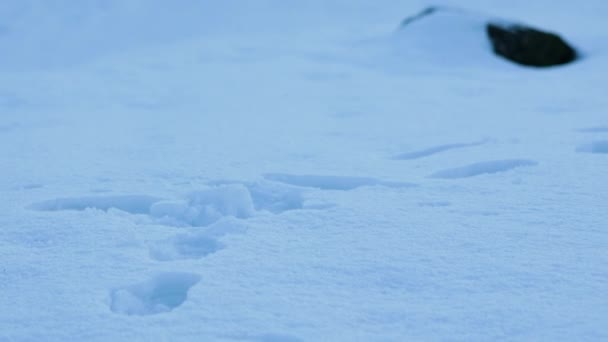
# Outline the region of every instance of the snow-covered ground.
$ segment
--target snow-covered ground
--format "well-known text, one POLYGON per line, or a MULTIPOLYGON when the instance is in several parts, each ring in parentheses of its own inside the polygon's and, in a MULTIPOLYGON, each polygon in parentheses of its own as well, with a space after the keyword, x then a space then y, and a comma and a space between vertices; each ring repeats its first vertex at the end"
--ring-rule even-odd
POLYGON ((467 9, 442 11, 398 31, 400 21, 430 5, 425 1, 159 0, 2 0, 0 12, 0 341, 243 341, 574 340, 608 340, 608 50, 604 0, 565 1, 491 0, 442 1, 438 4, 467 9), (489 18, 513 19, 560 32, 582 52, 583 59, 569 66, 542 70, 518 67, 492 55, 482 24, 489 18))

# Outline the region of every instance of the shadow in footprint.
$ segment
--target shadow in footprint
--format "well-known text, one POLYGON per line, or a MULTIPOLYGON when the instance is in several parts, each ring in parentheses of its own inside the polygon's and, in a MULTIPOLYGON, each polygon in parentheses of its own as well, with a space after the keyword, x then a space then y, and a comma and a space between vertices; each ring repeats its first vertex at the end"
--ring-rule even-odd
POLYGON ((298 175, 278 173, 270 173, 263 176, 265 179, 276 182, 288 184, 295 186, 321 189, 324 190, 352 190, 360 187, 367 186, 405 187, 411 187, 415 185, 410 183, 384 181, 373 178, 363 177, 333 176, 323 175, 298 175))
POLYGON ((404 153, 398 155, 392 158, 394 159, 399 160, 409 160, 421 158, 426 157, 446 151, 455 149, 459 149, 476 146, 484 144, 487 141, 482 141, 470 143, 460 143, 440 145, 421 150, 404 153))
POLYGON ((152 315, 171 311, 184 303, 187 298, 188 292, 190 288, 200 281, 200 276, 190 273, 168 272, 158 275, 144 282, 129 286, 112 290, 110 295, 111 299, 110 309, 116 313, 130 315, 152 315))
POLYGON ((259 211, 267 211, 276 214, 289 210, 302 209, 303 203, 302 190, 296 187, 264 181, 254 183, 224 182, 217 181, 207 188, 199 191, 192 192, 181 199, 167 200, 151 196, 137 195, 107 196, 91 196, 64 198, 60 198, 34 203, 26 208, 41 211, 52 211, 96 209, 106 211, 113 209, 117 209, 133 214, 140 214, 148 216, 160 224, 181 227, 206 227, 215 223, 224 218, 234 217, 240 219, 246 219, 252 217, 259 211))
POLYGON ((110 209, 117 209, 134 214, 148 214, 152 204, 160 200, 160 198, 142 195, 125 195, 121 196, 89 196, 83 197, 61 198, 35 203, 29 206, 29 209, 41 211, 52 211, 73 210, 80 211, 88 209, 96 209, 106 211, 110 209))
POLYGON ((276 214, 291 210, 302 209, 304 201, 301 189, 271 182, 262 182, 252 183, 246 185, 250 192, 254 203, 255 209, 259 211, 264 210, 276 214))
POLYGON ((197 228, 195 232, 179 234, 166 240, 157 242, 151 245, 149 252, 151 258, 160 261, 167 261, 185 259, 199 259, 219 251, 226 247, 218 239, 229 234, 239 234, 247 232, 247 226, 241 221, 235 218, 226 217, 207 227, 201 228, 197 228))
POLYGON ((433 208, 446 207, 450 206, 452 204, 448 201, 427 201, 423 202, 418 202, 418 206, 423 207, 429 207, 433 208))
POLYGON ((435 173, 430 176, 432 178, 452 179, 472 177, 484 174, 491 174, 505 172, 520 167, 533 166, 537 165, 537 162, 531 160, 521 159, 508 159, 506 160, 496 160, 476 163, 461 167, 443 170, 435 173))
POLYGON ((197 232, 199 233, 184 234, 180 234, 174 237, 156 244, 150 248, 150 256, 154 259, 160 261, 168 261, 182 259, 198 259, 218 251, 224 248, 224 245, 204 232, 197 232))

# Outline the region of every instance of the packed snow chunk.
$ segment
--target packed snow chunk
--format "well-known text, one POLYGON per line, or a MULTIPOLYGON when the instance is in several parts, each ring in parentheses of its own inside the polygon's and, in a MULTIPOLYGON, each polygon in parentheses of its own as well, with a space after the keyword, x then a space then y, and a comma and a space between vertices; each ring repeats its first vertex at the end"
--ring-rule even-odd
POLYGON ((134 214, 148 214, 152 205, 161 199, 155 197, 142 195, 124 195, 122 196, 95 196, 81 197, 61 198, 35 203, 29 206, 29 209, 44 211, 83 210, 91 208, 106 211, 112 208, 117 209, 134 214))
POLYGON ((174 225, 207 226, 226 216, 236 217, 242 219, 251 217, 255 212, 253 201, 249 190, 244 186, 240 184, 228 184, 209 188, 205 190, 194 192, 187 196, 187 200, 183 201, 163 201, 154 204, 150 210, 150 214, 164 223, 174 225))
POLYGON ((200 215, 200 211, 197 208, 190 206, 189 202, 184 200, 168 200, 166 201, 160 201, 152 205, 150 209, 150 215, 158 219, 161 223, 176 226, 186 226, 190 225, 197 220, 200 215))
POLYGON ((274 214, 278 214, 289 210, 302 209, 304 200, 301 188, 287 184, 282 184, 271 181, 245 182, 226 180, 219 180, 208 183, 211 185, 243 184, 249 191, 256 211, 268 211, 274 214))
POLYGON ((256 210, 265 210, 277 214, 289 210, 302 209, 304 200, 302 194, 302 190, 292 186, 274 183, 272 182, 260 182, 248 185, 254 204, 256 210))
POLYGON ((255 212, 253 201, 249 190, 244 186, 240 184, 234 184, 232 185, 218 186, 202 191, 194 192, 189 195, 190 206, 196 208, 199 212, 199 216, 193 221, 193 225, 198 225, 205 226, 214 222, 224 216, 230 216, 243 219, 253 216, 255 212))
POLYGON ((205 232, 196 232, 198 233, 186 234, 180 234, 166 241, 161 242, 150 248, 150 256, 154 259, 161 261, 166 261, 182 259, 198 259, 218 251, 224 247, 220 242, 213 238, 208 236, 205 232))
POLYGON ((188 292, 192 286, 199 282, 200 278, 198 275, 190 273, 170 272, 164 272, 144 282, 111 291, 111 310, 116 313, 131 315, 151 315, 171 311, 184 303, 187 298, 188 292))
POLYGON ((472 177, 484 174, 489 174, 505 172, 515 168, 529 166, 534 166, 538 164, 534 161, 525 159, 508 159, 506 160, 496 160, 476 163, 461 167, 443 170, 431 175, 432 178, 438 178, 451 179, 472 177))
POLYGON ((591 143, 579 146, 577 149, 578 152, 582 152, 600 154, 608 154, 608 140, 602 140, 598 141, 595 141, 591 143))
POLYGON ((402 187, 409 187, 414 185, 410 183, 384 181, 373 178, 363 177, 335 176, 325 175, 297 175, 278 173, 272 173, 264 175, 267 180, 303 187, 315 188, 325 190, 351 190, 365 186, 373 186, 402 187))

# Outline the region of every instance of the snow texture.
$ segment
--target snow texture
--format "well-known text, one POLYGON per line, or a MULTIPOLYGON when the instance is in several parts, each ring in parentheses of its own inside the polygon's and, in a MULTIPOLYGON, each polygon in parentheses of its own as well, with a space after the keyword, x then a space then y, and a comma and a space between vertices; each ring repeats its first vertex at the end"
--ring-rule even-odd
POLYGON ((0 6, 0 342, 9 341, 603 341, 608 340, 608 128, 606 86, 608 59, 605 0, 559 1, 439 0, 437 11, 401 26, 402 21, 430 6, 423 0, 202 1, 198 0, 2 0, 0 6), (494 55, 484 27, 489 20, 520 22, 560 34, 579 49, 582 58, 569 65, 541 70, 521 67, 494 55))

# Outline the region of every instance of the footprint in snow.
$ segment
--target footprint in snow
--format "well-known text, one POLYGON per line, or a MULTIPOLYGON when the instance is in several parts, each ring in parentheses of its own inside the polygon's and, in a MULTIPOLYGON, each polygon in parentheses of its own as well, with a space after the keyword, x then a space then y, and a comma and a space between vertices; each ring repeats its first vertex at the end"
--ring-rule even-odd
POLYGON ((411 160, 426 157, 443 152, 456 149, 462 149, 464 148, 478 146, 486 143, 487 140, 480 141, 471 143, 463 143, 447 144, 435 146, 420 150, 408 152, 397 155, 393 157, 393 159, 400 160, 411 160))
POLYGON ((505 172, 516 168, 533 166, 537 165, 537 162, 525 159, 508 159, 504 160, 498 160, 475 163, 461 167, 443 170, 435 173, 430 176, 431 178, 450 179, 466 178, 486 174, 491 174, 505 172))
POLYGON ((240 184, 246 187, 250 194, 255 211, 267 211, 276 214, 291 210, 304 209, 304 200, 302 190, 292 186, 266 181, 243 183, 236 181, 220 180, 209 183, 212 186, 224 186, 240 184))
POLYGON ((118 209, 133 214, 147 214, 151 205, 160 200, 160 198, 150 196, 136 195, 117 195, 113 196, 91 196, 75 197, 59 198, 31 204, 28 208, 33 210, 44 211, 58 211, 71 210, 80 211, 88 209, 96 209, 106 211, 110 209, 118 209))
POLYGON ((230 234, 244 233, 247 229, 245 225, 235 220, 223 220, 205 228, 198 228, 195 232, 180 234, 166 240, 157 242, 150 246, 149 252, 150 257, 158 261, 169 261, 183 259, 199 259, 219 251, 225 247, 217 238, 230 234))
POLYGON ((119 210, 135 215, 143 215, 158 223, 176 227, 198 227, 196 232, 179 234, 169 239, 152 244, 149 248, 149 256, 158 261, 168 261, 182 259, 198 259, 221 250, 225 246, 217 239, 227 234, 247 231, 240 220, 252 217, 261 211, 265 211, 275 214, 290 210, 303 208, 302 190, 294 187, 270 182, 247 183, 225 182, 217 182, 203 190, 192 192, 182 199, 168 200, 146 195, 118 195, 71 197, 54 199, 31 204, 28 209, 43 211, 83 211, 89 209, 106 211, 119 210))
POLYGON ((107 211, 111 209, 117 209, 135 215, 145 215, 162 224, 180 227, 186 226, 199 227, 206 227, 225 217, 233 217, 241 219, 246 219, 255 215, 260 211, 266 211, 276 214, 290 210, 303 208, 303 199, 301 190, 283 185, 269 182, 259 182, 257 183, 223 183, 214 184, 203 190, 191 192, 183 198, 169 200, 158 197, 143 195, 106 195, 59 198, 35 203, 29 206, 29 209, 41 211, 80 211, 91 209, 107 211))
POLYGON ((150 256, 157 261, 168 261, 182 259, 198 259, 221 250, 225 246, 215 239, 207 236, 201 233, 191 233, 189 234, 179 234, 165 241, 157 243, 150 248, 150 256))
POLYGON ((136 284, 111 290, 110 295, 110 308, 112 312, 120 314, 131 315, 152 315, 171 311, 183 304, 186 300, 190 289, 200 281, 200 276, 192 273, 170 272, 166 272, 157 275, 146 281, 136 284))
POLYGON ((186 226, 203 227, 208 226, 219 220, 223 217, 233 217, 241 219, 246 219, 252 217, 255 213, 254 205, 250 193, 247 188, 240 184, 213 187, 200 191, 193 192, 187 195, 185 199, 159 201, 152 204, 149 210, 149 215, 161 222, 169 225, 178 226, 186 226))
POLYGON ((13 190, 32 190, 39 189, 44 187, 44 184, 38 183, 27 183, 25 184, 11 188, 13 190))
POLYGON ((282 183, 300 187, 315 188, 325 190, 352 190, 360 187, 369 186, 383 186, 396 188, 416 186, 414 184, 402 182, 385 181, 373 178, 363 177, 334 176, 328 175, 299 175, 279 173, 271 173, 264 175, 264 178, 270 181, 282 183))
POLYGON ((424 202, 418 202, 418 205, 421 207, 430 207, 434 208, 443 207, 447 207, 451 205, 452 204, 448 201, 426 201, 424 202))

